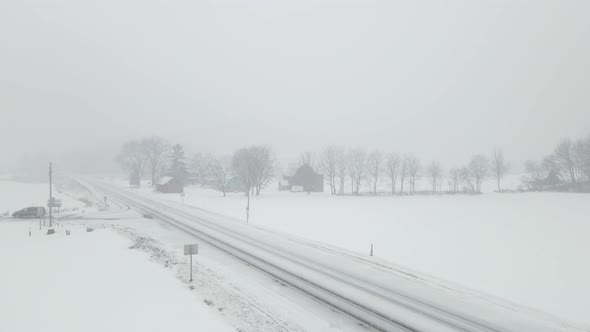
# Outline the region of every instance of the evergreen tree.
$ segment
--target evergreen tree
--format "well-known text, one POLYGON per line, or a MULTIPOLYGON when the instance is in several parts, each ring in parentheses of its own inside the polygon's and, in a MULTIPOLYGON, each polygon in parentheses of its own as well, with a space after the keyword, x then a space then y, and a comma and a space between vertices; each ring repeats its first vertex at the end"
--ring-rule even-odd
POLYGON ((186 162, 185 155, 183 148, 180 144, 177 144, 172 147, 172 151, 170 157, 170 165, 168 169, 168 175, 173 177, 185 184, 187 179, 188 172, 187 171, 187 166, 186 162))

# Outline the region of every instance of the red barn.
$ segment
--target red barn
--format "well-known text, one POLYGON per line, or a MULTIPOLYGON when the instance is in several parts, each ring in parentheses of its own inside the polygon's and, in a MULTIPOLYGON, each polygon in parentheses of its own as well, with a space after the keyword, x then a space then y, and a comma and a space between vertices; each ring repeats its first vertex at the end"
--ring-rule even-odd
POLYGON ((304 192, 323 192, 324 188, 324 179, 323 175, 316 173, 309 165, 305 164, 298 169, 293 176, 285 176, 279 185, 281 190, 288 189, 293 191, 295 187, 302 188, 304 192))
POLYGON ((167 176, 166 177, 162 177, 158 182, 156 186, 156 190, 159 192, 166 193, 181 193, 184 191, 184 187, 181 181, 180 181, 173 177, 167 176))

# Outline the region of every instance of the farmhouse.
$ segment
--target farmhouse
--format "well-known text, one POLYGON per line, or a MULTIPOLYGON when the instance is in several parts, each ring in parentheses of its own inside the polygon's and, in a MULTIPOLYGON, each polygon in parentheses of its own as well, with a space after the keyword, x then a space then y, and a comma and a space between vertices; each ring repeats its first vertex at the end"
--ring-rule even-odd
POLYGON ((167 176, 161 178, 158 182, 156 186, 156 190, 159 192, 166 193, 181 193, 184 191, 184 187, 181 181, 180 181, 173 177, 167 176))
POLYGON ((303 191, 306 192, 323 192, 324 188, 324 180, 323 175, 316 173, 309 165, 305 164, 297 169, 294 175, 290 176, 284 176, 279 182, 279 190, 303 191))

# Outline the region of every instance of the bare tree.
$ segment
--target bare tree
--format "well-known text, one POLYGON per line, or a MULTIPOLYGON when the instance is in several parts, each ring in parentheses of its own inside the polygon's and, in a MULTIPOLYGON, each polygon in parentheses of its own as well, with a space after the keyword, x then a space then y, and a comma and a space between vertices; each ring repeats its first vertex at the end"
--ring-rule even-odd
POLYGON ((488 160, 485 156, 481 155, 475 155, 472 159, 467 168, 467 175, 470 179, 469 184, 472 190, 476 193, 481 193, 482 182, 488 174, 489 168, 489 164, 488 160))
POLYGON ((442 169, 439 163, 434 161, 429 164, 429 165, 427 169, 428 175, 430 179, 431 185, 432 183, 432 189, 433 193, 437 192, 437 188, 439 187, 441 181, 442 173, 442 169))
POLYGON ((391 186, 391 191, 392 195, 395 194, 396 183, 400 170, 402 162, 399 154, 395 153, 389 153, 386 158, 385 165, 387 175, 389 178, 391 186))
POLYGON ((552 154, 545 156, 542 160, 542 166, 547 173, 547 177, 554 177, 558 179, 559 184, 571 183, 571 178, 569 172, 565 171, 555 155, 556 154, 552 154))
POLYGON ((361 148, 356 148, 349 151, 347 159, 348 161, 348 169, 349 175, 351 179, 352 192, 357 196, 360 192, 360 187, 363 180, 365 178, 367 165, 367 154, 365 150, 361 148))
POLYGON ((590 179, 590 135, 584 139, 575 140, 575 142, 568 138, 561 141, 554 150, 553 153, 543 158, 541 162, 529 161, 525 162, 525 168, 526 174, 522 179, 523 184, 530 190, 541 190, 566 184, 569 184, 572 189, 576 190, 576 184, 590 179))
POLYGON ((449 175, 448 179, 449 189, 451 192, 455 193, 459 192, 460 188, 461 178, 461 169, 457 168, 453 168, 449 170, 449 175))
POLYGON ((540 163, 532 160, 529 160, 524 163, 525 172, 525 176, 523 176, 522 181, 526 185, 528 190, 535 190, 543 188, 543 183, 546 179, 548 175, 547 168, 540 163))
POLYGON ((252 156, 248 148, 241 148, 234 153, 232 159, 232 169, 235 173, 240 179, 243 185, 244 191, 245 189, 245 194, 249 195, 253 186, 252 182, 253 176, 253 165, 252 156))
POLYGON ((319 163, 316 157, 316 153, 310 151, 306 151, 302 153, 301 153, 299 157, 299 166, 306 165, 310 166, 314 171, 318 172, 321 161, 320 159, 319 163))
POLYGON ((347 154, 343 148, 336 148, 336 176, 339 181, 339 195, 343 195, 345 190, 344 185, 345 187, 345 182, 347 174, 347 154))
POLYGON ((231 158, 227 156, 216 158, 211 161, 209 169, 212 175, 216 181, 218 190, 222 192, 224 197, 226 196, 227 186, 231 176, 232 167, 231 158))
POLYGON ((585 176, 585 180, 590 180, 590 134, 586 138, 578 140, 574 146, 574 158, 575 162, 578 166, 582 175, 585 176))
POLYGON ((151 173, 151 183, 153 187, 155 185, 163 169, 167 159, 167 154, 170 150, 170 146, 167 141, 159 137, 154 136, 144 139, 141 143, 145 151, 147 160, 151 173))
POLYGON ((571 184, 575 184, 577 181, 579 171, 576 166, 574 159, 573 144, 572 140, 568 138, 561 141, 559 145, 555 149, 553 155, 555 164, 565 180, 571 184))
POLYGON ((404 185, 408 175, 408 168, 407 163, 405 158, 401 161, 399 174, 400 182, 400 193, 403 194, 404 190, 404 185))
POLYGON ((418 159, 412 154, 407 154, 404 163, 407 169, 407 173, 409 178, 410 190, 411 194, 415 192, 415 186, 417 177, 420 170, 420 163, 418 159))
POLYGON ((459 175, 466 188, 473 193, 477 192, 477 187, 471 171, 469 167, 467 166, 459 169, 459 175))
POLYGON ((338 157, 338 148, 334 147, 328 147, 322 152, 320 164, 320 170, 327 176, 332 195, 335 195, 337 191, 336 184, 337 171, 338 157))
POLYGON ((251 147, 237 150, 232 159, 232 166, 235 171, 245 183, 246 190, 250 191, 254 194, 259 195, 261 190, 267 186, 274 177, 276 168, 274 157, 271 150, 268 146, 251 146, 251 147))
POLYGON ((208 178, 211 173, 210 170, 210 165, 212 161, 213 157, 211 155, 200 153, 196 153, 193 157, 191 161, 191 170, 197 179, 197 181, 203 188, 207 183, 208 178))
POLYGON ((377 187, 380 176, 382 172, 383 162, 384 161, 383 154, 379 150, 375 150, 369 154, 367 161, 368 171, 370 175, 371 179, 371 183, 373 188, 373 192, 376 196, 377 192, 377 187))
POLYGON ((119 154, 114 158, 121 166, 125 171, 129 172, 130 182, 140 181, 143 171, 147 157, 146 152, 144 145, 141 142, 133 140, 135 141, 130 141, 124 144, 119 154))
POLYGON ((352 150, 348 149, 346 153, 346 165, 348 177, 350 178, 351 191, 351 195, 355 193, 355 186, 356 172, 356 168, 354 167, 352 150))
POLYGON ((251 194, 259 195, 261 190, 267 186, 274 177, 276 168, 275 160, 271 149, 267 146, 253 146, 246 148, 242 148, 235 152, 232 158, 232 168, 242 181, 244 186, 247 197, 246 214, 246 222, 249 222, 250 216, 250 200, 251 194))
POLYGON ((498 192, 502 192, 501 185, 501 181, 506 173, 509 169, 509 164, 505 160, 503 152, 501 149, 494 149, 492 159, 492 169, 496 177, 497 182, 497 186, 498 192))
POLYGON ((257 162, 256 175, 256 195, 259 195, 261 189, 266 188, 275 177, 275 172, 277 168, 276 160, 272 151, 269 146, 259 146, 255 148, 256 153, 255 154, 257 162))
POLYGON ((241 148, 233 154, 231 163, 232 165, 232 169, 242 182, 244 192, 247 197, 246 214, 246 222, 249 223, 250 213, 250 199, 251 193, 253 186, 253 157, 249 148, 241 148))

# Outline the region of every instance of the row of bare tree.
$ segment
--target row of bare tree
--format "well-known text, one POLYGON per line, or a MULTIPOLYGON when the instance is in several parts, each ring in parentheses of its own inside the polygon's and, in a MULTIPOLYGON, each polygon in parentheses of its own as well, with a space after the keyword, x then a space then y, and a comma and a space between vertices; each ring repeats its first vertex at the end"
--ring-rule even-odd
POLYGON ((526 174, 522 182, 531 190, 541 190, 561 186, 573 188, 580 184, 590 181, 590 134, 584 138, 573 140, 569 138, 563 140, 554 148, 553 152, 545 157, 540 161, 536 161, 530 160, 525 162, 525 170, 526 174))
POLYGON ((346 194, 345 184, 349 184, 351 194, 360 195, 362 185, 367 185, 372 193, 376 195, 381 185, 386 181, 392 195, 399 189, 400 193, 415 193, 417 180, 424 176, 429 182, 433 192, 443 191, 444 177, 448 180, 449 191, 454 193, 462 191, 480 193, 483 180, 493 174, 497 180, 498 191, 501 191, 501 181, 509 168, 501 149, 494 150, 491 160, 482 155, 474 156, 468 164, 462 167, 452 168, 446 175, 439 162, 433 161, 423 166, 419 159, 413 154, 401 155, 395 152, 385 153, 379 150, 369 152, 361 148, 345 148, 332 146, 323 150, 316 159, 316 153, 306 152, 301 154, 299 163, 309 165, 317 171, 324 174, 332 194, 346 194))
POLYGON ((168 159, 171 148, 170 144, 165 140, 159 137, 154 136, 138 140, 134 140, 124 143, 119 154, 115 157, 115 161, 117 161, 125 171, 129 172, 130 178, 141 178, 146 167, 150 170, 152 184, 155 183, 159 176, 165 173, 166 168, 168 165, 168 159))
POLYGON ((130 141, 123 144, 120 152, 115 159, 129 175, 133 179, 141 179, 146 168, 150 171, 152 185, 156 184, 160 177, 167 175, 175 177, 186 183, 190 178, 203 186, 212 184, 226 195, 229 181, 236 176, 240 181, 239 190, 259 195, 261 190, 269 185, 274 178, 276 169, 276 161, 272 150, 267 146, 252 146, 237 150, 233 156, 224 156, 216 157, 210 154, 197 153, 190 159, 185 158, 184 151, 181 145, 177 144, 172 147, 165 139, 158 137, 151 137, 143 139, 130 141))
POLYGON ((232 169, 245 186, 245 192, 249 191, 253 194, 259 195, 261 190, 262 189, 268 186, 275 176, 276 166, 275 158, 271 150, 268 146, 252 146, 240 149, 235 152, 232 158, 232 169))
POLYGON ((266 146, 252 146, 239 149, 231 156, 214 156, 210 154, 197 153, 191 160, 190 170, 195 176, 196 182, 204 186, 208 185, 213 186, 220 191, 226 196, 231 179, 235 179, 239 182, 236 188, 230 188, 233 190, 238 190, 257 195, 272 182, 275 176, 276 168, 276 160, 270 147, 266 146))
MULTIPOLYGON (((420 160, 413 154, 384 153, 378 150, 368 152, 362 148, 347 149, 333 146, 323 150, 316 159, 316 153, 306 152, 301 154, 300 163, 309 165, 324 175, 332 194, 343 194, 349 192, 358 196, 364 186, 368 186, 374 195, 386 184, 391 193, 415 193, 417 180, 423 177, 429 181, 433 193, 443 191, 443 184, 446 177, 449 192, 481 192, 482 183, 485 178, 493 174, 497 181, 498 190, 501 191, 501 181, 509 167, 505 160, 501 150, 494 150, 491 160, 482 155, 474 156, 468 164, 462 167, 451 168, 446 174, 440 164, 434 161, 423 166, 420 160), (350 192, 346 189, 349 184, 350 192)), ((185 159, 182 146, 178 145, 171 146, 166 140, 158 137, 151 137, 125 143, 116 159, 132 177, 141 178, 146 167, 149 171, 153 185, 162 175, 169 175, 179 178, 185 183, 190 177, 203 186, 212 184, 225 195, 231 179, 238 178, 240 182, 239 190, 257 195, 272 182, 277 172, 277 164, 272 150, 267 146, 252 146, 239 149, 231 156, 214 157, 213 155, 197 153, 190 159, 185 159)))
MULTIPOLYGON (((358 196, 364 187, 368 187, 371 193, 376 194, 387 185, 390 194, 401 193, 416 193, 416 182, 421 178, 428 180, 432 192, 443 192, 445 179, 448 192, 481 192, 483 180, 491 176, 497 181, 497 191, 502 191, 501 182, 510 166, 505 160, 502 151, 498 149, 494 150, 490 159, 483 155, 476 155, 465 166, 452 168, 445 172, 440 163, 433 161, 424 165, 414 154, 384 153, 376 149, 370 152, 362 148, 347 148, 331 146, 318 153, 306 152, 301 154, 299 163, 309 165, 317 171, 323 174, 332 194, 341 195, 349 192, 358 196)), ((261 190, 269 185, 277 172, 277 164, 272 150, 267 146, 252 146, 239 149, 231 156, 215 157, 209 154, 196 153, 191 159, 185 159, 182 146, 178 145, 171 146, 165 139, 158 137, 149 137, 144 139, 129 141, 123 145, 120 152, 115 159, 129 174, 131 178, 141 178, 145 169, 149 170, 152 185, 163 175, 172 175, 186 181, 189 175, 203 185, 213 183, 225 195, 231 178, 239 178, 241 182, 241 190, 259 195, 261 190)), ((522 180, 528 190, 537 190, 555 186, 572 185, 590 181, 590 135, 585 138, 576 140, 564 139, 557 145, 552 153, 539 161, 526 161, 525 166, 526 175, 522 180)))

